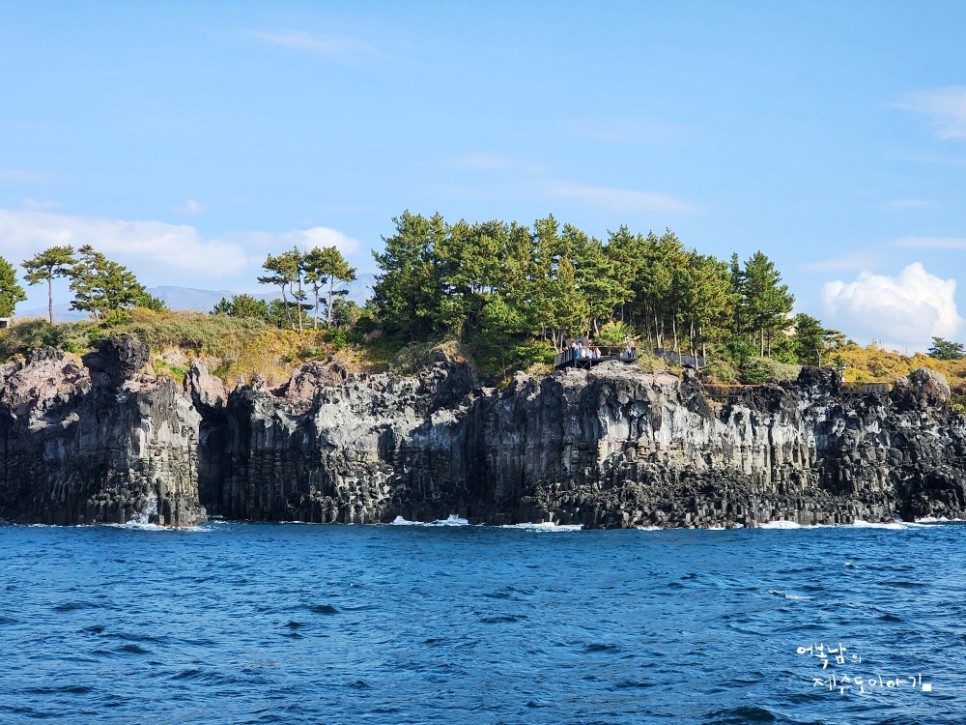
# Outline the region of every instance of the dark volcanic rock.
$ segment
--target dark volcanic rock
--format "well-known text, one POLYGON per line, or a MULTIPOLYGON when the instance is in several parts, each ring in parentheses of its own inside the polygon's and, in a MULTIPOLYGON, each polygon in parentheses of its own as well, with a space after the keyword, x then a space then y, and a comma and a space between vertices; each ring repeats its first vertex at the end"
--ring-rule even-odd
POLYGON ((112 333, 108 339, 100 341, 97 350, 87 354, 83 358, 84 366, 89 369, 92 377, 105 376, 107 383, 119 386, 125 381, 131 379, 147 364, 149 357, 148 347, 127 334, 117 335, 112 333))
POLYGON ((289 383, 274 391, 259 382, 229 392, 200 365, 192 365, 182 392, 170 380, 139 377, 136 366, 145 356, 134 341, 117 338, 86 358, 90 373, 54 350, 37 351, 26 363, 4 367, 0 400, 0 436, 5 454, 0 475, 0 516, 15 520, 66 523, 129 519, 156 511, 169 523, 191 523, 207 512, 234 519, 365 523, 395 519, 431 520, 457 514, 479 523, 556 522, 598 527, 751 525, 781 518, 808 524, 932 516, 966 516, 966 421, 948 408, 948 385, 933 373, 916 370, 889 394, 850 394, 834 371, 807 367, 796 382, 745 388, 723 404, 712 401, 694 376, 653 375, 619 363, 604 363, 590 371, 568 369, 538 380, 519 373, 504 390, 482 388, 470 368, 444 359, 413 377, 353 375, 337 364, 310 363, 296 371, 289 383))
POLYGON ((138 379, 136 365, 147 359, 147 347, 124 336, 106 341, 96 353, 84 357, 90 369, 80 367, 62 351, 44 350, 30 355, 25 362, 5 365, 0 373, 0 440, 3 456, 0 466, 0 518, 15 521, 60 524, 84 524, 101 522, 154 521, 172 525, 192 525, 206 515, 197 498, 196 432, 199 415, 171 379, 138 379))

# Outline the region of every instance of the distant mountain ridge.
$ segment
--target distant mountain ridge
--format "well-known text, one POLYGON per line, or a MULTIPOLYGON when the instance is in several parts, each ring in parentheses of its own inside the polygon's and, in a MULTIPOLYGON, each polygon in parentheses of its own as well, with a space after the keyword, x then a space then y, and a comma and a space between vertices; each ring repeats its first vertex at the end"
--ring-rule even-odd
MULTIPOLYGON (((160 299, 173 311, 191 311, 210 312, 222 298, 229 299, 233 296, 241 293, 228 290, 210 290, 167 285, 147 288, 148 293, 160 299)), ((361 305, 372 296, 372 289, 376 281, 376 275, 371 273, 360 274, 356 280, 345 287, 348 291, 347 298, 361 305)), ((89 315, 83 311, 72 310, 69 302, 54 305, 54 321, 64 322, 88 319, 89 315)), ((14 319, 47 318, 48 312, 47 306, 17 311, 14 319)), ((270 300, 280 298, 280 293, 276 290, 262 293, 247 293, 259 299, 270 300)))

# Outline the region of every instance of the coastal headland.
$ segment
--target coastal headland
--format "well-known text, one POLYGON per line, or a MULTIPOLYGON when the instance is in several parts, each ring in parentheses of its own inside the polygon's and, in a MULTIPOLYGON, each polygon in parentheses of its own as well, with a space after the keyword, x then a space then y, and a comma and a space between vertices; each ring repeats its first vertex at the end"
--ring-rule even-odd
POLYGON ((413 376, 351 373, 337 363, 302 365, 287 383, 274 389, 258 380, 231 390, 196 362, 183 382, 141 374, 149 350, 131 336, 114 336, 82 358, 49 347, 0 368, 0 518, 11 522, 71 525, 141 521, 188 527, 210 516, 241 520, 361 523, 439 519, 455 514, 474 523, 498 524, 555 522, 593 528, 750 526, 785 519, 805 525, 966 516, 966 418, 949 407, 949 388, 942 376, 922 368, 897 381, 890 390, 846 390, 834 369, 806 367, 796 381, 737 388, 724 398, 712 395, 692 374, 648 373, 633 365, 607 361, 590 370, 568 369, 537 378, 519 372, 504 388, 485 387, 470 366, 443 357, 413 376))

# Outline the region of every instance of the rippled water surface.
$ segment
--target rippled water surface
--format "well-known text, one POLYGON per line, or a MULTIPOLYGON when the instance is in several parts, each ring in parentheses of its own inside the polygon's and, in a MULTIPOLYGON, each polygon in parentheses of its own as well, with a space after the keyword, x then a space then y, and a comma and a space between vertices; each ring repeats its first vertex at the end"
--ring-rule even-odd
POLYGON ((966 526, 957 524, 769 530, 689 531, 575 531, 457 526, 332 526, 212 524, 190 532, 117 527, 69 528, 0 526, 0 722, 333 723, 962 723, 966 718, 966 526))

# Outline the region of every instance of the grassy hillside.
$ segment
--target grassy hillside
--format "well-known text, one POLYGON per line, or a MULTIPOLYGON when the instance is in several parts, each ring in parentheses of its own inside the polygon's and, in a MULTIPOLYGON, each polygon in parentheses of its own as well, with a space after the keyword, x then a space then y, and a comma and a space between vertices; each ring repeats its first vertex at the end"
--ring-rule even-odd
MULTIPOLYGON (((139 308, 133 311, 129 322, 109 328, 93 322, 69 322, 52 325, 43 320, 26 320, 0 332, 0 362, 46 344, 82 355, 112 332, 128 333, 148 344, 152 353, 149 372, 182 380, 192 360, 198 359, 230 386, 247 382, 258 374, 272 386, 286 381, 294 367, 311 360, 337 359, 348 368, 362 373, 391 369, 408 373, 442 355, 474 362, 472 352, 454 342, 442 340, 408 344, 378 335, 348 340, 342 331, 308 330, 300 333, 275 327, 259 320, 189 312, 155 312, 139 308)), ((905 356, 876 347, 848 344, 831 353, 828 360, 842 370, 846 382, 892 382, 917 368, 926 367, 945 374, 957 405, 966 405, 966 360, 944 361, 920 354, 905 356)), ((754 357, 741 371, 723 361, 712 361, 707 371, 719 382, 763 382, 770 378, 794 377, 799 367, 754 357)), ((642 353, 641 364, 649 369, 663 368, 666 364, 642 353)), ((496 369, 483 371, 505 377, 512 370, 496 369)), ((531 370, 535 373, 548 372, 549 366, 540 363, 531 370)))

